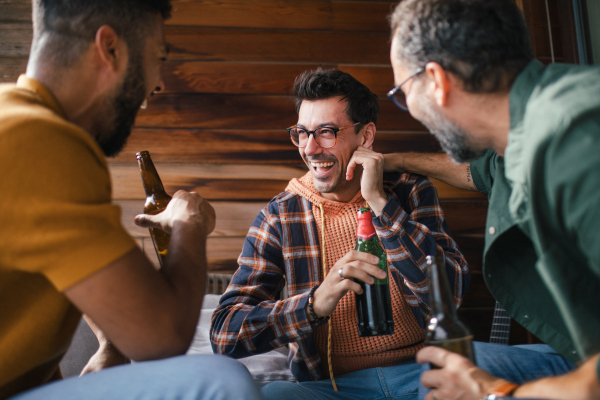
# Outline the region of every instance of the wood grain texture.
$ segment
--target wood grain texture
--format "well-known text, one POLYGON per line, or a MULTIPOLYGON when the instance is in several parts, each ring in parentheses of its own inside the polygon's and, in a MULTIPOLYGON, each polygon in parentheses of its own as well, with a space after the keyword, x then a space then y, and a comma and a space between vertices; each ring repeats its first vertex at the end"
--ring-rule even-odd
POLYGON ((167 27, 166 33, 170 51, 169 57, 173 59, 227 61, 271 61, 325 63, 343 63, 352 64, 360 60, 360 64, 372 64, 389 65, 389 33, 357 32, 297 31, 244 29, 167 27))
MULTIPOLYGON (((230 164, 298 164, 302 163, 297 147, 293 145, 285 129, 269 130, 246 130, 224 129, 220 130, 204 129, 155 129, 139 128, 134 130, 122 152, 110 161, 113 163, 135 161, 135 153, 142 150, 148 150, 155 162, 168 163, 207 163, 230 164)), ((377 131, 374 150, 380 152, 401 152, 406 151, 427 153, 440 151, 438 142, 432 135, 422 132, 383 132, 377 131)))
POLYGON ((291 94, 294 81, 299 74, 307 70, 313 70, 321 66, 326 69, 336 68, 349 73, 383 99, 386 94, 393 86, 393 72, 390 66, 333 64, 316 64, 249 62, 190 61, 169 60, 165 65, 163 71, 166 93, 202 93, 272 95, 287 95, 291 94))
POLYGON ((390 29, 387 17, 393 9, 395 5, 394 3, 354 1, 332 1, 332 11, 333 17, 332 26, 334 30, 357 31, 361 31, 384 32, 389 34, 390 29))
MULTIPOLYGON (((296 123, 297 116, 292 98, 288 96, 250 96, 194 94, 177 95, 173 94, 162 94, 153 97, 149 102, 147 109, 140 111, 136 120, 136 127, 191 128, 222 129, 270 129, 277 128, 284 129, 296 123)), ((419 122, 412 118, 409 113, 404 112, 387 99, 379 100, 381 111, 377 121, 378 130, 426 131, 425 127, 419 122)))
POLYGON ((173 0, 172 18, 166 22, 170 25, 217 27, 253 28, 270 29, 295 29, 320 30, 331 26, 331 9, 329 1, 311 0, 298 1, 294 0, 217 0, 213 1, 181 0, 173 0))
POLYGON ((0 57, 10 57, 19 58, 28 57, 33 33, 31 23, 21 23, 15 22, 13 23, 0 23, 0 57))
POLYGON ((24 22, 31 23, 32 15, 32 11, 31 0, 0 0, 0 22, 24 22))
POLYGON ((0 82, 9 83, 7 82, 14 83, 18 79, 19 75, 25 73, 28 57, 0 57, 0 82))

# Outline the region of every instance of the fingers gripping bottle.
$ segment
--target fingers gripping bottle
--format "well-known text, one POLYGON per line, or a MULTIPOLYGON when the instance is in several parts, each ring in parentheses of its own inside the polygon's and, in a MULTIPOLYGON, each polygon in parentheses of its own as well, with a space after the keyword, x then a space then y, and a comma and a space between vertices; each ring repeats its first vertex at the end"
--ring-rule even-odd
POLYGON ((431 256, 426 256, 429 281, 429 296, 431 296, 431 313, 432 317, 429 323, 425 339, 425 344, 429 346, 437 346, 462 355, 475 364, 474 352, 472 342, 473 336, 467 327, 458 318, 453 297, 445 271, 443 258, 439 251, 435 259, 431 256))
MULTIPOLYGON (((144 208, 144 213, 153 215, 162 212, 167 206, 171 198, 165 191, 159 176, 151 159, 148 151, 141 151, 136 154, 140 170, 142 182, 146 196, 146 202, 144 208)), ((156 250, 161 267, 163 266, 167 255, 170 238, 169 234, 160 229, 154 228, 149 229, 156 250)))
MULTIPOLYGON (((375 278, 374 284, 370 285, 358 280, 363 290, 362 295, 356 295, 356 304, 359 336, 366 337, 393 334, 394 326, 389 285, 389 275, 382 279, 375 278)), ((370 208, 366 207, 358 210, 357 244, 355 249, 358 251, 369 253, 379 257, 379 262, 378 267, 388 273, 386 254, 378 240, 372 220, 373 215, 370 208)))

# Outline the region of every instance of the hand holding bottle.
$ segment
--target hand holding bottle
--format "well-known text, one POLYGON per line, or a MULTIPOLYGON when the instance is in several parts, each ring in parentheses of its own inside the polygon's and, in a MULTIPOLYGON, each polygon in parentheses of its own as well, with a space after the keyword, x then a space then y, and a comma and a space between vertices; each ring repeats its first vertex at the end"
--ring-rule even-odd
POLYGON ((176 192, 164 211, 156 215, 144 214, 137 215, 134 222, 139 226, 149 228, 157 228, 163 230, 168 233, 172 233, 173 227, 180 223, 196 223, 203 227, 206 235, 213 231, 215 224, 215 212, 210 203, 194 192, 188 192, 181 190, 176 192))

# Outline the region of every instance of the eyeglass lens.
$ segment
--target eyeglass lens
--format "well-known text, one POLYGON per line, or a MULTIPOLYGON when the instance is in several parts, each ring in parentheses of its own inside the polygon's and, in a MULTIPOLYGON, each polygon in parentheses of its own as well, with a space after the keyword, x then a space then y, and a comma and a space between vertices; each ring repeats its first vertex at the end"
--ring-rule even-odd
POLYGON ((392 99, 397 106, 404 109, 408 109, 406 97, 406 95, 402 89, 398 87, 398 89, 393 95, 392 99))
MULTIPOLYGON (((317 142, 321 147, 326 148, 333 147, 336 143, 336 135, 333 129, 325 127, 322 128, 318 128, 313 132, 314 137, 317 142)), ((306 129, 300 128, 292 128, 290 131, 290 136, 294 144, 299 147, 305 147, 308 142, 310 134, 306 129)))

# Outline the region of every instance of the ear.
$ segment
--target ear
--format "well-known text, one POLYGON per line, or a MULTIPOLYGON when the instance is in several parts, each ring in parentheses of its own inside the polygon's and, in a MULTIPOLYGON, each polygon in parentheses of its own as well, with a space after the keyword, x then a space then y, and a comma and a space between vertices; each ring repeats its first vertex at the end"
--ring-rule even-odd
POLYGON ((425 68, 426 73, 430 79, 431 84, 431 88, 433 91, 433 96, 438 106, 442 107, 447 104, 450 88, 451 83, 449 78, 449 73, 445 71, 441 65, 437 63, 433 62, 428 62, 425 68))
POLYGON ((362 146, 363 146, 371 150, 372 150, 372 147, 374 140, 376 132, 376 126, 372 121, 364 126, 362 130, 363 130, 362 146))
POLYGON ((112 72, 118 72, 126 68, 127 62, 127 47, 123 39, 119 37, 112 27, 104 25, 97 30, 94 43, 95 43, 97 56, 102 67, 107 69, 112 72))

